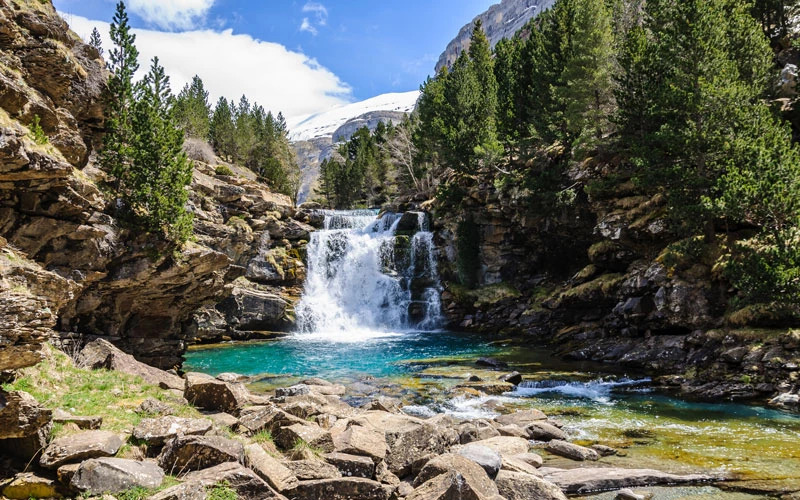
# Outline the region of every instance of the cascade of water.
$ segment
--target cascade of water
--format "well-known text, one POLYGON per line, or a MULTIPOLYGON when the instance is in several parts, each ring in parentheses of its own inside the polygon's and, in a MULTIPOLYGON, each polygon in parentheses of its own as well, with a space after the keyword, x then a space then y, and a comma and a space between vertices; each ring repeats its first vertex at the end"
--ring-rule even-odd
MULTIPOLYGON (((416 232, 411 239, 407 259, 402 259, 403 248, 396 249, 400 244, 400 237, 396 237, 396 230, 402 214, 386 213, 379 217, 377 211, 358 210, 354 211, 324 211, 324 229, 314 232, 307 247, 308 267, 304 293, 296 309, 299 335, 343 341, 357 341, 361 339, 392 334, 411 329, 434 329, 441 321, 440 288, 432 233, 426 230, 416 232), (422 314, 411 314, 412 303, 422 307, 422 314)), ((427 229, 427 217, 420 213, 419 228, 427 229)))

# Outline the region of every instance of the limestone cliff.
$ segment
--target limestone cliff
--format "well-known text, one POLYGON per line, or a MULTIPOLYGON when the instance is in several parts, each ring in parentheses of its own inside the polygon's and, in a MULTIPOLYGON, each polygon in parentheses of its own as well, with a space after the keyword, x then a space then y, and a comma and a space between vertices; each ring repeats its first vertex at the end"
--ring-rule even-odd
MULTIPOLYGON (((195 215, 196 238, 177 252, 158 239, 129 230, 115 219, 111 198, 104 193, 106 176, 93 159, 103 128, 103 94, 108 74, 98 52, 75 36, 48 1, 0 0, 0 371, 34 363, 38 344, 60 332, 86 337, 104 336, 145 362, 164 367, 179 366, 183 351, 196 332, 190 317, 201 305, 213 306, 235 290, 229 285, 238 275, 256 274, 255 285, 248 281, 240 289, 254 288, 257 284, 296 283, 303 264, 293 250, 302 245, 299 238, 286 237, 287 228, 302 224, 290 220, 295 211, 288 197, 275 195, 240 171, 231 177, 215 170, 213 155, 196 162, 189 208, 195 215)), ((261 323, 281 322, 290 303, 285 299, 258 290, 262 301, 281 301, 287 305, 278 317, 261 323)))

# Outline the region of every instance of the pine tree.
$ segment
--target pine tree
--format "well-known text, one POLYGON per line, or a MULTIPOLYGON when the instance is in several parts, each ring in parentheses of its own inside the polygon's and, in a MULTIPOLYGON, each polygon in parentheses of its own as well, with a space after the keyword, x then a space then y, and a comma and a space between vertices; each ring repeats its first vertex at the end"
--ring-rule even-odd
POLYGON ((111 75, 109 79, 106 119, 106 133, 104 137, 104 147, 101 156, 101 164, 113 176, 118 196, 125 191, 130 168, 131 146, 133 139, 131 116, 134 101, 133 88, 134 90, 133 76, 138 69, 138 51, 135 45, 135 35, 131 33, 124 2, 117 3, 115 14, 110 29, 110 37, 114 45, 109 54, 111 75))
POLYGON ((89 45, 97 49, 98 53, 102 56, 104 52, 102 48, 102 41, 101 36, 99 32, 96 27, 94 27, 90 36, 89 45))
POLYGON ((233 109, 234 106, 224 97, 220 97, 215 107, 209 126, 211 143, 220 156, 232 160, 236 149, 236 129, 234 124, 233 109))
POLYGON ((190 83, 183 88, 177 97, 174 107, 175 118, 180 128, 183 130, 187 137, 194 137, 204 139, 208 139, 210 132, 210 121, 211 109, 208 100, 209 93, 205 88, 202 80, 199 76, 195 75, 190 83))
POLYGON ((173 101, 168 79, 156 56, 152 61, 149 72, 137 87, 137 99, 133 115, 133 127, 135 134, 133 148, 130 197, 132 211, 138 224, 148 231, 161 234, 173 241, 182 243, 191 235, 192 219, 185 207, 188 197, 187 187, 192 180, 192 166, 183 151, 183 133, 176 125, 171 105, 173 101))
POLYGON ((523 42, 521 38, 516 37, 500 40, 495 47, 495 55, 494 70, 497 83, 497 126, 499 138, 509 151, 515 148, 524 134, 522 132, 525 128, 520 123, 520 115, 518 111, 518 97, 516 91, 518 83, 520 68, 520 53, 523 42))

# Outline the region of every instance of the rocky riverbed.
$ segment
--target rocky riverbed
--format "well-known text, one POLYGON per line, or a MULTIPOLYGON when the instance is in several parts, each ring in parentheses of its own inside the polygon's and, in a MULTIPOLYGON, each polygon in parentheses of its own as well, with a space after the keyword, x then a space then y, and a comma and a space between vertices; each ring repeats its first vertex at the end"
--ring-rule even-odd
MULTIPOLYGON (((69 407, 45 407, 13 383, 5 386, 0 414, 0 448, 18 458, 3 460, 6 478, 0 489, 6 498, 87 497, 110 493, 118 498, 199 499, 224 491, 242 498, 310 499, 544 499, 615 491, 618 498, 641 498, 658 485, 683 488, 667 490, 684 496, 703 491, 718 493, 734 477, 699 467, 676 474, 659 470, 650 463, 638 467, 619 459, 627 452, 611 442, 575 440, 564 421, 535 408, 505 408, 493 418, 463 420, 444 413, 423 419, 397 398, 378 394, 354 402, 351 388, 315 377, 263 393, 250 392, 242 375, 226 373, 215 376, 192 372, 179 376, 140 363, 103 340, 95 340, 75 356, 77 366, 66 369, 117 377, 129 384, 131 374, 139 384, 130 396, 125 387, 96 387, 92 391, 119 391, 120 400, 131 397, 129 408, 97 408, 102 415, 78 415, 69 407)), ((500 370, 490 372, 506 379, 496 384, 518 384, 518 377, 500 370)), ((18 381, 35 380, 34 367, 23 370, 18 381)), ((478 392, 477 382, 466 382, 459 391, 478 392)), ((20 384, 35 393, 35 383, 20 384)), ((53 350, 49 356, 67 358, 53 350)))

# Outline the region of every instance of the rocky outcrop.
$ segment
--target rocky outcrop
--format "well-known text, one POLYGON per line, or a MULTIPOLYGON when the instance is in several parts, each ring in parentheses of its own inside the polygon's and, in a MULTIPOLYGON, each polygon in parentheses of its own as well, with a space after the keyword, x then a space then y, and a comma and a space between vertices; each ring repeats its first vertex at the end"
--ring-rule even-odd
POLYGON ((475 21, 481 20, 483 28, 493 48, 500 40, 514 36, 527 22, 552 6, 555 0, 503 0, 499 3, 492 5, 488 10, 477 16, 471 22, 460 29, 458 35, 447 46, 445 50, 440 56, 434 69, 438 73, 443 67, 451 67, 461 52, 468 49, 472 31, 475 21))

